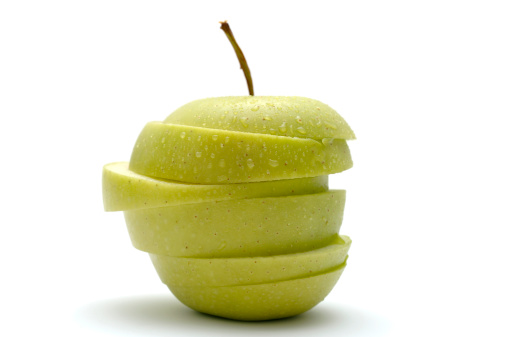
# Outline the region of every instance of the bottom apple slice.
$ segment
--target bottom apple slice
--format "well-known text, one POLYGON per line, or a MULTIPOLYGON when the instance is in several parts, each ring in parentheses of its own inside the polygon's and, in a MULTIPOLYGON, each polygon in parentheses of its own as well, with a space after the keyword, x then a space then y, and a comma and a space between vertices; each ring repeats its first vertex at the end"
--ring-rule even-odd
POLYGON ((187 258, 150 254, 151 259, 163 283, 175 286, 229 286, 275 282, 305 277, 319 274, 344 262, 351 244, 351 240, 348 236, 336 236, 333 243, 314 250, 298 253, 270 256, 230 258, 187 258))
POLYGON ((324 299, 332 289, 340 277, 346 265, 345 262, 331 271, 314 276, 279 282, 247 285, 218 287, 204 286, 174 286, 170 284, 168 286, 172 293, 185 305, 199 312, 231 319, 249 321, 269 320, 289 317, 300 314, 312 308, 324 299))

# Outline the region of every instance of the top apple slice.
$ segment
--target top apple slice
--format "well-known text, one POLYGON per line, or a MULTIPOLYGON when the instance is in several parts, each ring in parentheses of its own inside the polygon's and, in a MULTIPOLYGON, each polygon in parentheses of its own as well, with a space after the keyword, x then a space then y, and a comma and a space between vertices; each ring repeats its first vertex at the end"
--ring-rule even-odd
POLYGON ((351 140, 356 138, 354 133, 348 124, 337 112, 327 105, 317 100, 301 97, 261 96, 238 96, 234 97, 219 97, 202 99, 191 102, 179 108, 165 119, 164 123, 192 126, 214 129, 281 136, 313 139, 321 141, 326 138, 351 140))

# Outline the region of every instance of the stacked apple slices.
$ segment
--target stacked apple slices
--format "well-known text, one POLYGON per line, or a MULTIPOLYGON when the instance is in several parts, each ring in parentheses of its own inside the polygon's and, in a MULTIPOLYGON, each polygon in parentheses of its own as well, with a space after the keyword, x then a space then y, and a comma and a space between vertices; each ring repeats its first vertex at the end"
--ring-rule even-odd
POLYGON ((308 310, 324 299, 336 283, 345 267, 351 240, 339 234, 345 203, 345 191, 328 189, 328 174, 344 171, 353 166, 346 140, 355 138, 348 125, 333 109, 315 100, 296 97, 225 97, 194 101, 178 109, 163 122, 149 122, 138 137, 129 163, 113 163, 105 166, 103 172, 103 190, 105 211, 123 211, 133 246, 148 253, 161 279, 181 302, 200 312, 240 320, 266 320, 292 316, 308 310))

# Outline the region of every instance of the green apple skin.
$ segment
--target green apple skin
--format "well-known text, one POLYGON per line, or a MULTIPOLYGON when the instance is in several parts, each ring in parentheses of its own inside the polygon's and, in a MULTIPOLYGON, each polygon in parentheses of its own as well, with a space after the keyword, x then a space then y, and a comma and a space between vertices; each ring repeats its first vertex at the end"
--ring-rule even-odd
POLYGON ((168 285, 171 292, 184 304, 197 311, 208 314, 236 320, 250 321, 271 320, 294 316, 309 310, 319 303, 327 296, 339 279, 346 265, 344 262, 334 270, 313 276, 278 282, 248 285, 216 287, 204 286, 178 286, 168 285))
POLYGON ((195 101, 178 109, 163 121, 148 123, 139 136, 128 167, 105 169, 105 209, 110 210, 123 210, 131 240, 135 247, 149 253, 162 280, 182 303, 200 312, 232 319, 252 321, 290 317, 309 310, 325 298, 344 270, 351 239, 338 235, 342 220, 346 191, 329 190, 320 177, 346 170, 353 166, 346 140, 356 139, 353 131, 338 113, 319 101, 298 97, 247 97, 213 98, 195 101))
POLYGON ((318 249, 298 253, 255 257, 233 258, 189 258, 173 257, 155 254, 149 254, 162 283, 174 286, 231 286, 277 282, 316 275, 332 269, 345 262, 346 257, 351 244, 350 237, 336 235, 335 241, 318 249))
POLYGON ((120 211, 160 207, 185 204, 225 200, 307 194, 324 192, 328 190, 328 176, 322 176, 306 178, 281 180, 265 182, 238 184, 207 185, 199 184, 190 184, 167 180, 153 178, 138 174, 128 169, 129 162, 118 162, 105 165, 103 169, 103 199, 105 211, 120 211))
POLYGON ((196 127, 150 122, 144 128, 138 138, 131 156, 129 169, 137 173, 148 176, 192 183, 219 184, 256 182, 319 176, 348 170, 353 165, 346 141, 341 139, 333 140, 329 139, 325 142, 307 139, 209 129, 196 127))
POLYGON ((327 105, 317 100, 301 97, 255 96, 239 96, 235 97, 219 97, 196 100, 179 108, 165 119, 164 123, 193 126, 206 128, 272 135, 315 139, 320 141, 325 138, 342 139, 350 140, 355 138, 354 132, 346 122, 337 112, 327 105))
POLYGON ((204 257, 208 258, 225 257, 265 256, 292 253, 318 248, 332 241, 339 229, 342 222, 345 199, 345 190, 331 190, 321 193, 302 195, 232 200, 126 211, 124 213, 127 226, 134 247, 140 250, 155 254, 184 257, 204 257))

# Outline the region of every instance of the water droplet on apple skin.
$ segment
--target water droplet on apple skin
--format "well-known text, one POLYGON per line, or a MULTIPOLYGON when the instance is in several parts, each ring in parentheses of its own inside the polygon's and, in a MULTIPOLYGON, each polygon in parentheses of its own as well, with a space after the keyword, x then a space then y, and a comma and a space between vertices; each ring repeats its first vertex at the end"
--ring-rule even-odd
POLYGON ((269 159, 269 162, 268 162, 271 167, 275 167, 279 166, 279 162, 276 160, 269 159))
POLYGON ((298 127, 296 130, 301 134, 303 135, 307 133, 305 129, 302 127, 298 127))

